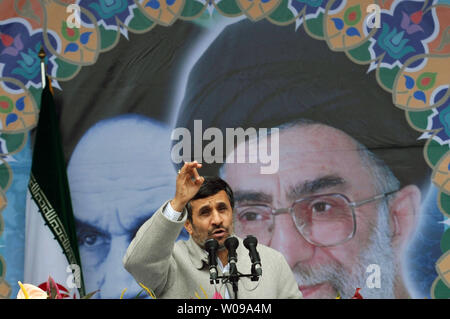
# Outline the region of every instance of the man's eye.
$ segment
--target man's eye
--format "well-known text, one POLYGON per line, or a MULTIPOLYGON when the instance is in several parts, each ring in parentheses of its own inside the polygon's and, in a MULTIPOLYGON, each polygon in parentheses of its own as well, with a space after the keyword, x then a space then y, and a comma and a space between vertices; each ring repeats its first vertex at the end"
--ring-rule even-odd
POLYGON ((88 246, 92 246, 96 243, 97 239, 97 235, 93 234, 91 235, 85 236, 83 239, 83 244, 87 245, 88 246))
POLYGON ((242 213, 239 217, 241 221, 248 222, 253 222, 265 220, 263 214, 253 211, 249 211, 242 213))
POLYGON ((318 203, 314 203, 311 207, 312 213, 316 214, 325 213, 329 212, 333 206, 326 202, 316 202, 318 203))
POLYGON ((105 236, 96 232, 83 232, 80 234, 78 234, 78 237, 79 245, 83 245, 86 247, 94 247, 106 244, 109 240, 105 236))

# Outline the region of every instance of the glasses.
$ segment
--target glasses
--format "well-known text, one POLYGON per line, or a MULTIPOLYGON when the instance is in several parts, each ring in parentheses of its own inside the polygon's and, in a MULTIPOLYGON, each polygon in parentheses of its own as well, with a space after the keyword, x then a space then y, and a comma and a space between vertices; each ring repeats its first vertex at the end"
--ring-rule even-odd
POLYGON ((311 244, 321 247, 326 247, 340 245, 353 238, 356 231, 356 227, 355 208, 387 197, 398 191, 391 191, 371 197, 367 199, 356 202, 352 202, 343 194, 336 193, 316 195, 296 200, 290 208, 286 208, 276 209, 269 205, 263 204, 252 204, 238 205, 235 209, 235 214, 237 221, 235 224, 236 231, 241 234, 251 234, 257 237, 261 242, 266 243, 270 241, 275 223, 275 216, 283 214, 290 214, 299 233, 311 244))

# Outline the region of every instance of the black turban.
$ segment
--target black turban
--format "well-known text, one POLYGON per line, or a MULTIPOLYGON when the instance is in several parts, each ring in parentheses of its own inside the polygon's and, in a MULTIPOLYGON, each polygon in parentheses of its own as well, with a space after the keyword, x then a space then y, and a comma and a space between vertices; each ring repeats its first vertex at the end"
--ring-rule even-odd
MULTIPOLYGON (((299 119, 308 119, 340 129, 364 145, 387 164, 403 186, 409 184, 423 185, 429 177, 429 169, 423 157, 424 140, 417 140, 420 134, 409 126, 404 111, 395 107, 392 101, 392 94, 382 89, 375 79, 375 71, 368 73, 368 66, 354 63, 342 52, 332 52, 325 41, 313 39, 301 28, 296 31, 294 25, 280 27, 265 21, 255 23, 247 20, 227 26, 212 43, 194 66, 189 76, 184 98, 177 117, 176 127, 187 127, 193 136, 194 120, 202 120, 203 131, 209 127, 218 127, 225 134, 225 128, 270 128, 299 119)), ((208 175, 216 174, 220 164, 204 164, 201 174, 208 175)))

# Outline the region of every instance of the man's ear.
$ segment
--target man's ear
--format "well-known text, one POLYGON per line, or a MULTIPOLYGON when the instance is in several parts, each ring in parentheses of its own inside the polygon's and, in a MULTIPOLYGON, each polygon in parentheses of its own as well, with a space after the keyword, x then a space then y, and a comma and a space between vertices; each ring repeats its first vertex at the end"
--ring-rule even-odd
POLYGON ((394 248, 400 249, 411 237, 416 228, 419 217, 421 198, 421 193, 418 187, 414 185, 408 185, 399 190, 394 196, 395 196, 390 202, 390 212, 392 236, 392 244, 394 248))
POLYGON ((192 224, 188 218, 185 222, 184 226, 187 231, 191 236, 192 234, 192 224))

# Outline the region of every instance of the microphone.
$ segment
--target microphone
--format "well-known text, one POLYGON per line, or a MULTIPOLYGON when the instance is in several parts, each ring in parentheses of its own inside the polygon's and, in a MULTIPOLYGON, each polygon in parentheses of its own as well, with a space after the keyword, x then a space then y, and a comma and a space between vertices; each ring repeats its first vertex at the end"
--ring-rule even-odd
POLYGON ((251 235, 248 235, 244 240, 243 242, 245 247, 249 250, 249 254, 252 264, 252 274, 256 276, 261 276, 262 274, 261 262, 259 254, 256 249, 256 247, 258 243, 257 238, 251 235))
POLYGON ((238 297, 238 284, 239 276, 236 263, 237 263, 237 254, 236 250, 239 244, 239 242, 237 238, 233 236, 229 236, 225 241, 224 244, 228 251, 228 260, 230 268, 229 267, 230 271, 229 280, 231 282, 235 296, 234 297, 236 300, 238 297))
POLYGON ((230 264, 236 264, 237 260, 237 256, 236 249, 238 247, 239 243, 238 239, 236 237, 230 236, 225 240, 224 244, 228 251, 228 261, 230 264))
POLYGON ((219 245, 216 239, 212 238, 208 239, 205 243, 205 249, 208 253, 208 258, 210 277, 210 282, 212 283, 216 280, 217 280, 218 275, 217 268, 217 261, 216 252, 219 246, 219 245))

